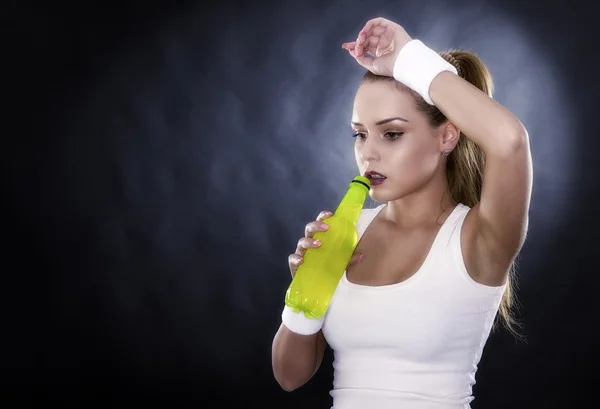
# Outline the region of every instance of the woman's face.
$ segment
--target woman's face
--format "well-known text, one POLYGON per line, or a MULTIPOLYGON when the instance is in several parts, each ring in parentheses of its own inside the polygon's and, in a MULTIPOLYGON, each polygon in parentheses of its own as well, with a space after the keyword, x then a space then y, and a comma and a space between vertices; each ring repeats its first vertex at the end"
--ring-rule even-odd
POLYGON ((362 83, 355 97, 352 118, 352 127, 355 132, 355 156, 361 176, 370 171, 378 172, 386 178, 378 179, 368 176, 371 181, 371 189, 370 194, 373 199, 380 202, 389 202, 419 190, 433 177, 441 162, 441 137, 437 137, 434 129, 430 127, 423 113, 417 111, 414 99, 408 92, 403 92, 395 84, 385 81, 362 83))

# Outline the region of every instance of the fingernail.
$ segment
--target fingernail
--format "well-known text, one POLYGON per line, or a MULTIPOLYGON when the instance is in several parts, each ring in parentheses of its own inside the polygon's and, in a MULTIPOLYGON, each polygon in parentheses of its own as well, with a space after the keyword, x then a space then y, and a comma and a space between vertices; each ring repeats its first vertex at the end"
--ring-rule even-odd
POLYGON ((320 228, 326 230, 330 229, 329 228, 329 226, 327 224, 323 223, 321 223, 320 228))
POLYGON ((316 246, 320 246, 322 243, 318 240, 314 240, 313 244, 316 246))

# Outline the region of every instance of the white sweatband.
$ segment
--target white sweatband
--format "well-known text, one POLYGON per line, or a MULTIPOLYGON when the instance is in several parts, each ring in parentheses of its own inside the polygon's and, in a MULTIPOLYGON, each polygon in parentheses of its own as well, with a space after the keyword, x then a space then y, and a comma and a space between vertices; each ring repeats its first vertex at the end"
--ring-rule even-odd
POLYGON ((288 329, 295 333, 302 335, 310 335, 315 334, 321 330, 324 322, 324 317, 316 319, 307 318, 303 312, 295 313, 292 308, 286 305, 282 313, 282 321, 288 329))
POLYGON ((393 73, 393 77, 397 80, 422 96, 425 101, 431 105, 435 105, 429 95, 429 89, 432 81, 438 74, 444 71, 450 71, 457 75, 457 69, 433 50, 424 45, 420 40, 412 40, 405 45, 401 49, 394 64, 393 73))

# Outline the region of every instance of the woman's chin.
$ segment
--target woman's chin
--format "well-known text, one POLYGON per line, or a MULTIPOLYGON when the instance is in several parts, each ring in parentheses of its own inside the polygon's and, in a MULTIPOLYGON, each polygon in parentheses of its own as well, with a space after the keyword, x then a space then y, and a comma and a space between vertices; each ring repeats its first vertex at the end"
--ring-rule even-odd
POLYGON ((382 190, 375 189, 371 189, 369 193, 370 198, 375 201, 380 202, 388 202, 392 200, 391 195, 381 191, 382 190))

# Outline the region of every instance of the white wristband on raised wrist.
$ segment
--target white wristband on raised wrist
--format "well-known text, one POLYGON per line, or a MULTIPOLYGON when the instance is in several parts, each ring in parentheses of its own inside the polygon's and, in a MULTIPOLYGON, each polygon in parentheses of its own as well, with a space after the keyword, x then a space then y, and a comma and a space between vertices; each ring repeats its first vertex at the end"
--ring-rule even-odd
POLYGON ((311 335, 320 331, 324 322, 324 317, 317 319, 308 318, 301 312, 298 313, 294 312, 292 308, 286 305, 282 313, 282 321, 287 328, 293 332, 302 335, 311 335))
POLYGON ((420 40, 410 40, 400 51, 395 62, 393 70, 393 77, 400 82, 419 94, 429 105, 434 105, 429 95, 429 90, 431 83, 436 76, 445 70, 457 74, 456 68, 437 53, 423 44, 420 40))

